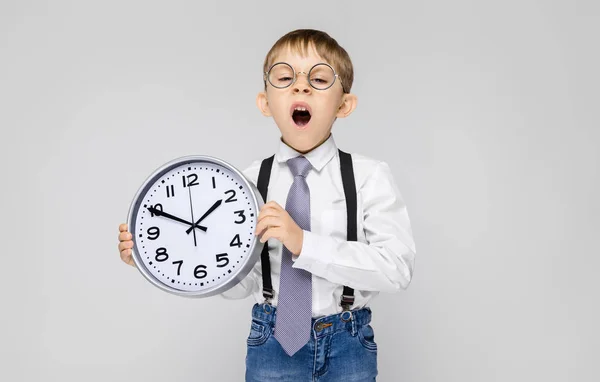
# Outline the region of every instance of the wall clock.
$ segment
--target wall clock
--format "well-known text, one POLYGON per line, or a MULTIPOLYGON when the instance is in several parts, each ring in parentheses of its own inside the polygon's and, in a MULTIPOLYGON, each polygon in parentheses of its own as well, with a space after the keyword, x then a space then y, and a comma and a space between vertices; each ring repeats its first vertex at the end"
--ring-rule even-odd
POLYGON ((132 252, 135 264, 144 277, 154 285, 167 292, 186 297, 207 297, 221 293, 233 287, 249 273, 259 258, 264 245, 254 233, 258 214, 264 202, 257 188, 235 167, 218 158, 197 155, 178 158, 165 164, 153 172, 143 183, 132 201, 127 220, 133 237, 134 245, 132 252))

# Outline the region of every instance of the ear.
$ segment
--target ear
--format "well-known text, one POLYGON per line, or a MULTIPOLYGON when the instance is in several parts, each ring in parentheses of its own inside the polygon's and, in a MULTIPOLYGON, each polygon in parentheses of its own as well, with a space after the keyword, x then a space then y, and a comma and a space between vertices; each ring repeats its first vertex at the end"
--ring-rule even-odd
POLYGON ((344 118, 348 116, 353 112, 357 105, 357 99, 356 95, 349 93, 343 95, 342 102, 338 109, 336 116, 338 118, 344 118))
POLYGON ((257 106, 261 112, 264 116, 268 117, 272 116, 268 103, 266 92, 259 92, 257 96, 256 101, 257 106))

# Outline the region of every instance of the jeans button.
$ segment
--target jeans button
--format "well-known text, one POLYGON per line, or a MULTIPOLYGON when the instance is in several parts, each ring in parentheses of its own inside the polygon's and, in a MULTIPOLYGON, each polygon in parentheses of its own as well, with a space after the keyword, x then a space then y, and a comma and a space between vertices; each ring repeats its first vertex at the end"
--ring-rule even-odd
POLYGON ((317 331, 321 331, 323 328, 323 323, 321 322, 317 323, 315 326, 315 330, 317 331))

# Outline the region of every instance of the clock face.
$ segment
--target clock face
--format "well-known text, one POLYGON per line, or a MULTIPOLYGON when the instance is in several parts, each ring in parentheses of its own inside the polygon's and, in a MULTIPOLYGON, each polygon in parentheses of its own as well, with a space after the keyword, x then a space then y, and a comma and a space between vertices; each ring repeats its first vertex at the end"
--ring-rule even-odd
POLYGON ((247 274, 255 263, 262 246, 254 232, 258 214, 262 201, 255 187, 245 179, 241 173, 226 163, 215 158, 197 157, 179 158, 158 170, 144 183, 133 202, 130 212, 130 231, 134 238, 134 258, 138 267, 147 279, 160 288, 176 294, 199 296, 206 296, 219 293, 233 286, 247 274))

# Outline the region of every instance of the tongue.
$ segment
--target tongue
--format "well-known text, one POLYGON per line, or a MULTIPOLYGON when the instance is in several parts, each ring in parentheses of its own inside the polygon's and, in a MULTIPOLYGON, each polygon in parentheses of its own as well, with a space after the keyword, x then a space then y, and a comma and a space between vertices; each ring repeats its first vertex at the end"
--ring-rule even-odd
POLYGON ((297 125, 301 127, 305 125, 310 121, 311 117, 310 113, 307 111, 294 111, 292 117, 294 121, 297 125))

